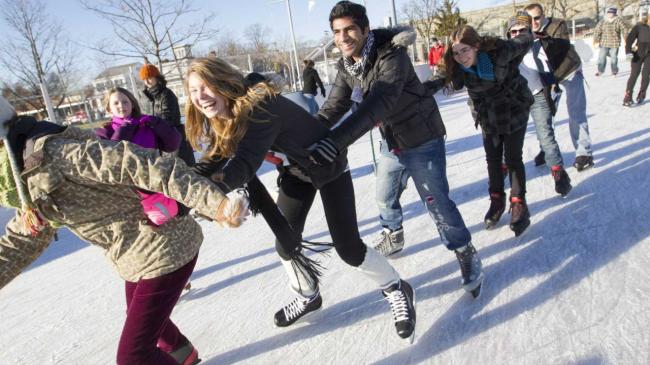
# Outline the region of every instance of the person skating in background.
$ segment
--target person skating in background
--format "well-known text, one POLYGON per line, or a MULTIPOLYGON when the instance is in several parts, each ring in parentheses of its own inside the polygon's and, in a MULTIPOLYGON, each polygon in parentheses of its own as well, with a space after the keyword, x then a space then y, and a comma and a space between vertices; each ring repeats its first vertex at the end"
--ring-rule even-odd
POLYGON ((315 99, 317 93, 317 89, 319 88, 322 96, 326 97, 326 91, 317 71, 314 67, 314 60, 304 59, 303 81, 304 85, 302 91, 302 93, 306 100, 309 107, 309 112, 315 116, 319 109, 318 104, 315 99))
MULTIPOLYGON (((562 19, 545 16, 543 7, 538 3, 534 3, 527 6, 525 10, 532 18, 534 36, 540 39, 552 69, 555 78, 565 90, 566 104, 569 117, 569 129, 572 143, 576 151, 576 156, 573 165, 579 172, 594 166, 593 153, 586 109, 586 103, 585 84, 581 60, 574 47, 570 42, 568 29, 566 22, 562 19)), ((535 158, 535 165, 540 166, 546 163, 543 149, 542 148, 535 158)))
MULTIPOLYGON (((416 322, 414 290, 407 281, 402 279, 384 257, 364 244, 359 235, 355 204, 354 189, 344 149, 327 167, 310 161, 310 145, 317 149, 329 147, 315 143, 327 135, 328 129, 309 113, 278 93, 265 82, 250 83, 228 63, 217 58, 201 58, 193 61, 188 68, 186 89, 191 101, 186 107, 188 139, 197 150, 204 143, 205 155, 194 168, 205 176, 209 176, 225 193, 252 180, 269 150, 279 151, 298 164, 297 169, 284 176, 280 183, 279 207, 295 230, 303 227, 310 205, 284 205, 289 200, 313 199, 316 188, 320 193, 326 219, 336 252, 344 262, 360 271, 377 285, 390 304, 398 336, 412 341, 416 322), (308 179, 314 186, 304 191, 304 179, 308 179), (282 199, 283 194, 291 199, 282 199)), ((321 308, 322 300, 318 285, 307 273, 291 264, 291 253, 282 246, 276 246, 283 267, 289 276, 291 287, 297 294, 296 298, 277 312, 274 317, 275 325, 283 327, 289 326, 305 316, 321 308)), ((301 250, 300 245, 290 249, 301 250)))
POLYGON ((445 49, 443 44, 436 38, 431 38, 431 47, 429 51, 428 58, 429 67, 431 71, 434 76, 438 71, 438 65, 444 54, 445 49))
MULTIPOLYGON (((535 102, 531 105, 530 114, 535 125, 537 138, 545 154, 547 163, 549 164, 555 185, 555 191, 562 196, 566 196, 572 188, 571 181, 565 170, 560 148, 555 138, 553 119, 556 106, 554 93, 558 87, 540 38, 536 39, 531 48, 524 57, 519 67, 521 75, 525 77, 535 102)), ((515 37, 521 33, 529 33, 532 26, 530 17, 517 16, 510 18, 508 24, 508 38, 515 37)))
POLYGON ((186 365, 199 363, 198 352, 170 319, 170 315, 196 263, 198 251, 203 239, 201 228, 190 216, 178 216, 154 230, 148 225, 135 189, 143 189, 167 195, 228 226, 239 226, 244 219, 247 211, 245 198, 229 199, 209 180, 193 172, 179 159, 169 156, 160 157, 157 151, 144 149, 130 143, 99 140, 92 131, 60 126, 49 122, 38 122, 32 117, 18 116, 6 100, 0 96, 0 182, 0 205, 17 209, 16 216, 7 223, 4 235, 0 237, 0 288, 4 287, 41 255, 55 235, 56 227, 67 226, 74 234, 105 251, 106 258, 125 282, 126 317, 117 349, 116 362, 120 365, 186 365))
POLYGON ((593 40, 593 44, 599 46, 599 52, 597 64, 598 69, 595 76, 601 76, 605 71, 608 56, 610 59, 610 64, 612 75, 616 76, 618 72, 618 53, 621 41, 627 35, 625 22, 617 15, 617 8, 613 7, 608 7, 605 18, 599 22, 594 31, 593 40))
POLYGON ((633 26, 626 39, 625 51, 627 55, 631 55, 631 72, 627 84, 623 104, 625 106, 629 106, 633 104, 633 98, 634 88, 639 75, 641 73, 641 85, 636 100, 636 104, 642 104, 645 99, 647 90, 650 80, 650 16, 645 16, 640 22, 633 26))
MULTIPOLYGON (((128 141, 145 148, 155 149, 164 152, 173 152, 177 150, 180 144, 181 136, 172 125, 160 119, 142 114, 138 102, 128 90, 118 87, 108 91, 105 98, 105 110, 111 114, 112 118, 110 122, 95 131, 97 136, 103 139, 115 141, 128 141)), ((178 202, 162 194, 143 191, 138 191, 143 209, 150 223, 155 226, 160 226, 178 214, 178 202)))
POLYGON ((174 92, 167 87, 167 82, 165 78, 160 72, 157 67, 152 64, 146 63, 140 70, 139 74, 146 87, 143 92, 151 104, 151 114, 169 123, 176 128, 181 135, 181 143, 178 150, 178 156, 189 166, 193 166, 195 163, 194 153, 185 135, 185 130, 181 122, 180 108, 178 103, 178 99, 174 92))
MULTIPOLYGON (((505 155, 511 189, 510 196, 510 227, 518 237, 530 224, 530 216, 526 202, 526 176, 522 157, 523 145, 530 108, 534 101, 526 80, 519 72, 519 65, 533 43, 533 38, 530 32, 522 32, 508 41, 492 37, 481 37, 473 27, 466 25, 456 29, 452 34, 444 58, 444 82, 447 87, 456 90, 466 87, 469 95, 469 102, 476 126, 481 126, 483 142, 487 162, 489 193, 491 203, 484 220, 486 228, 491 228, 497 224, 505 210, 506 204, 506 196, 504 188, 504 174, 502 168, 502 159, 505 155)), ((528 22, 528 15, 524 13, 517 17, 528 22)))

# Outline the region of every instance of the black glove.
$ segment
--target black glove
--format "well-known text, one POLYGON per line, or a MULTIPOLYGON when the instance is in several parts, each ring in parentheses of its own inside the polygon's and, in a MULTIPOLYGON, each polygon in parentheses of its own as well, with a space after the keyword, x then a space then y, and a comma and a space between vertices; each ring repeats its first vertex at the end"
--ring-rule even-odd
POLYGON ((326 93, 324 88, 322 89, 321 90, 321 95, 324 97, 326 97, 326 93))
POLYGON ((330 138, 324 138, 308 148, 312 151, 309 157, 310 161, 316 165, 327 165, 333 163, 339 153, 338 149, 330 138))

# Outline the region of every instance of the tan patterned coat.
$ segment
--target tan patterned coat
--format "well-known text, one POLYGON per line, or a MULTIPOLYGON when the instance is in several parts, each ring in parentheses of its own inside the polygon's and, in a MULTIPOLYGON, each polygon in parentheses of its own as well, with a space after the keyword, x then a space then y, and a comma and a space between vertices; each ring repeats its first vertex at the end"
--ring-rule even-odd
MULTIPOLYGON (((176 217, 159 227, 148 226, 135 188, 159 192, 195 209, 204 216, 212 217, 225 195, 207 179, 191 171, 180 159, 159 156, 157 151, 144 149, 130 143, 97 140, 93 133, 69 127, 64 132, 36 139, 31 153, 25 159, 25 168, 22 174, 32 199, 44 217, 51 222, 66 226, 79 237, 104 249, 107 258, 124 280, 133 281, 157 277, 174 271, 186 264, 197 254, 203 238, 200 226, 189 216, 176 217)), ((7 224, 5 235, 0 238, 0 288, 7 284, 42 253, 53 237, 56 229, 46 228, 34 237, 22 232, 18 215, 7 224)))

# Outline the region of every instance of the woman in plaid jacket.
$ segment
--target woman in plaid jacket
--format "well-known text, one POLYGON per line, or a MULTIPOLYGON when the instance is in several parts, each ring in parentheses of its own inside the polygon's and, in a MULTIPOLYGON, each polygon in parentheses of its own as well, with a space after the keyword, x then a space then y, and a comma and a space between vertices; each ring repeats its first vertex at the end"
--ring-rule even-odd
POLYGON ((475 29, 466 25, 454 31, 444 57, 445 75, 444 83, 450 87, 457 90, 466 87, 470 98, 469 102, 476 125, 482 128, 483 142, 488 167, 489 189, 491 204, 485 218, 485 225, 487 229, 494 227, 505 210, 504 173, 502 169, 502 159, 504 154, 511 186, 510 206, 511 210, 510 227, 518 237, 530 224, 528 208, 525 201, 526 185, 525 171, 522 156, 523 143, 530 109, 533 99, 525 78, 520 75, 518 66, 532 44, 533 39, 531 33, 521 34, 508 40, 479 36, 475 29))

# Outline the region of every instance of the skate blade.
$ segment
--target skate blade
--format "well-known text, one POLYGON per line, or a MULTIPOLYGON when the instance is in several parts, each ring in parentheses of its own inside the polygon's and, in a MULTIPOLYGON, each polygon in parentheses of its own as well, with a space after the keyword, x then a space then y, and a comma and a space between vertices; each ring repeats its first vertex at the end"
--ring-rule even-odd
POLYGON ((510 229, 515 233, 515 237, 520 237, 527 229, 530 225, 530 220, 525 221, 527 222, 522 222, 521 224, 516 226, 510 225, 510 229))
POLYGON ((484 221, 484 228, 487 230, 491 230, 495 229, 498 224, 498 220, 497 222, 489 221, 484 221))
POLYGON ((403 250, 403 248, 401 248, 397 250, 389 253, 384 256, 389 259, 396 258, 400 257, 399 252, 400 254, 403 250))
POLYGON ((280 326, 274 323, 275 327, 280 328, 284 328, 293 327, 297 325, 299 325, 303 323, 309 323, 306 319, 319 312, 322 310, 322 305, 321 307, 317 309, 306 314, 299 319, 294 322, 293 323, 286 326, 280 326))
POLYGON ((471 293, 472 292, 481 286, 483 282, 485 277, 484 272, 481 272, 480 276, 475 280, 469 284, 463 285, 463 289, 467 292, 471 293))

